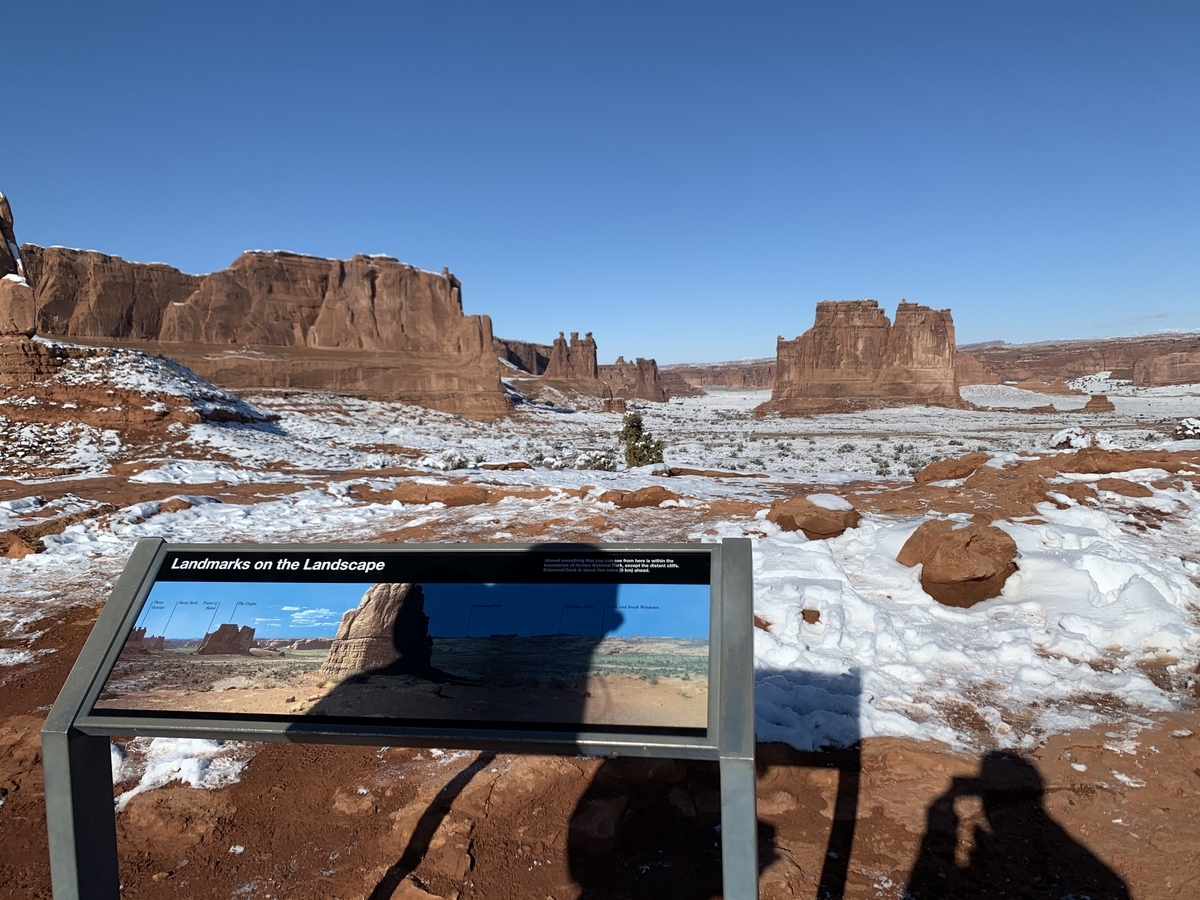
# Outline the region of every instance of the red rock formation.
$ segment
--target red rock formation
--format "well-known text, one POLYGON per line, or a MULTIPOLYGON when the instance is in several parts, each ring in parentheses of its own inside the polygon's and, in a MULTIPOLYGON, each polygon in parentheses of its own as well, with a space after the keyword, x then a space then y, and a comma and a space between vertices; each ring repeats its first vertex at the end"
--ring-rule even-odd
POLYGON ((917 304, 900 301, 893 325, 874 300, 826 301, 818 303, 814 327, 791 342, 779 337, 776 381, 771 401, 758 409, 762 412, 776 410, 782 415, 916 403, 962 408, 955 372, 954 328, 949 309, 938 311, 917 304))
POLYGON ((420 585, 407 583, 385 583, 374 585, 365 592, 357 608, 348 611, 344 614, 322 670, 327 676, 342 677, 368 671, 391 674, 431 675, 432 639, 428 633, 429 618, 423 611, 424 596, 420 585))
POLYGON ((432 274, 381 256, 331 260, 280 252, 244 254, 228 269, 201 277, 185 275, 167 266, 134 264, 98 253, 26 246, 43 331, 99 341, 123 340, 169 356, 227 388, 294 387, 332 390, 397 399, 482 418, 505 414, 511 406, 500 382, 489 317, 463 315, 460 283, 451 273, 432 274))
POLYGON ((666 402, 667 395, 659 380, 658 368, 655 360, 639 358, 633 363, 626 362, 623 356, 619 356, 614 364, 599 367, 600 378, 609 384, 613 397, 626 400, 639 399, 654 402, 666 402))
POLYGON ((540 375, 545 373, 552 350, 551 345, 545 345, 522 341, 495 337, 492 342, 497 356, 533 375, 540 375))
POLYGON ((862 516, 847 503, 845 508, 830 508, 833 504, 820 505, 803 496, 777 500, 773 502, 766 519, 779 526, 781 530, 787 532, 802 531, 809 540, 820 540, 838 536, 849 528, 857 527, 862 516))
POLYGON ((678 375, 687 383, 696 387, 724 387, 732 389, 751 390, 771 389, 774 385, 776 359, 764 359, 741 362, 667 366, 662 368, 660 376, 669 373, 678 375))
POLYGON ((1105 394, 1093 394, 1083 408, 1083 412, 1110 412, 1115 411, 1115 407, 1105 394))
POLYGON ((1133 383, 1142 386, 1157 386, 1200 383, 1200 348, 1192 350, 1162 354, 1139 360, 1133 366, 1133 383))
POLYGON ((959 385, 986 384, 996 384, 1001 383, 1002 379, 983 365, 977 357, 964 353, 955 353, 955 367, 959 385))
POLYGON ((706 392, 700 387, 693 385, 686 381, 681 373, 676 370, 669 370, 659 367, 658 372, 659 382, 668 398, 704 396, 706 392))
POLYGON ((58 247, 44 248, 27 244, 24 248, 30 282, 34 285, 37 303, 39 332, 52 335, 139 340, 159 340, 165 310, 186 300, 201 285, 201 277, 185 274, 168 265, 130 263, 120 258, 91 251, 81 251, 58 247))
POLYGON ((1063 341, 1013 345, 995 342, 985 345, 965 345, 961 349, 979 360, 985 368, 995 373, 1004 381, 1019 382, 1029 380, 1052 381, 1057 378, 1070 379, 1107 371, 1113 372, 1113 378, 1130 378, 1140 385, 1200 382, 1200 372, 1188 368, 1188 361, 1200 359, 1200 335, 1193 334, 1080 341, 1063 341))
POLYGON ((248 626, 240 626, 227 623, 219 626, 216 631, 206 634, 196 652, 202 655, 230 654, 239 655, 250 655, 250 650, 254 642, 255 628, 248 626))
POLYGON ((26 280, 22 258, 15 239, 13 218, 10 206, 5 196, 0 192, 0 340, 14 336, 21 338, 31 337, 35 333, 36 323, 36 310, 34 294, 26 280))
POLYGON ((546 378, 577 381, 599 381, 596 344, 589 331, 581 341, 577 332, 572 332, 569 346, 561 331, 559 336, 554 340, 544 374, 546 378))
POLYGON ((896 560, 907 567, 922 565, 921 582, 923 589, 937 601, 945 605, 966 608, 1000 594, 1007 578, 1017 570, 1016 562, 1017 548, 1014 539, 996 526, 970 523, 962 528, 947 520, 932 520, 922 523, 906 542, 896 560))

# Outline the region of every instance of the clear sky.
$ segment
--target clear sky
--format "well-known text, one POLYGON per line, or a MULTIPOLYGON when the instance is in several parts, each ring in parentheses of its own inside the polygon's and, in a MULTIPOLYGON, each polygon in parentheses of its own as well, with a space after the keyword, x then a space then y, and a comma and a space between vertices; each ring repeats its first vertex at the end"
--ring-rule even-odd
MULTIPOLYGON (((492 634, 542 635, 559 633, 622 637, 634 635, 708 639, 710 585, 424 584, 425 612, 430 618, 430 634, 436 637, 485 637, 492 634)), ((151 635, 163 635, 170 639, 197 639, 224 623, 254 626, 258 638, 306 638, 334 636, 344 612, 357 606, 371 583, 324 583, 160 582, 155 585, 136 623, 151 635)))
POLYGON ((225 267, 245 248, 282 249, 327 256, 382 252, 431 270, 447 265, 463 280, 466 312, 489 314, 501 336, 548 342, 559 330, 594 331, 602 362, 641 355, 666 363, 774 355, 776 334, 792 338, 811 325, 816 300, 873 297, 891 313, 900 297, 953 311, 960 344, 1200 329, 1200 2, 851 2, 822 3, 469 2, 377 3, 12 3, 3 10, 5 104, 0 125, 0 188, 12 200, 19 241, 84 247, 199 273, 225 267))

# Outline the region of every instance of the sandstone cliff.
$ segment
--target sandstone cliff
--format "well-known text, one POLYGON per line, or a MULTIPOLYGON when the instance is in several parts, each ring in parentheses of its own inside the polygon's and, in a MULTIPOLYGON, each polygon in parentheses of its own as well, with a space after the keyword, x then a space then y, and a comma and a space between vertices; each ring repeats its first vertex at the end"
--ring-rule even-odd
POLYGON ((577 381, 594 381, 599 379, 596 344, 590 332, 581 340, 576 332, 572 332, 569 346, 561 331, 558 337, 554 340, 544 374, 547 378, 577 381))
POLYGON ((1192 350, 1168 353, 1141 359, 1135 362, 1132 375, 1134 384, 1141 386, 1158 386, 1200 383, 1200 348, 1192 350))
POLYGON ((30 282, 34 286, 38 312, 38 331, 50 335, 137 340, 159 340, 165 309, 186 300, 199 286, 202 279, 162 264, 140 264, 92 251, 81 251, 58 247, 44 248, 27 244, 24 248, 30 282))
POLYGON ((901 300, 893 324, 874 300, 824 301, 817 304, 814 327, 793 341, 778 340, 776 379, 771 401, 759 408, 761 412, 776 410, 782 415, 916 403, 962 408, 956 376, 954 327, 949 310, 937 310, 901 300))
POLYGON ((500 381, 489 317, 463 315, 460 283, 448 270, 436 275, 382 256, 332 260, 281 252, 247 252, 229 268, 206 276, 188 276, 168 266, 136 264, 99 253, 27 246, 26 255, 37 304, 40 329, 46 333, 103 342, 121 341, 166 354, 220 385, 235 388, 303 388, 332 390, 405 401, 480 418, 504 415, 511 407, 500 381))
POLYGON ((678 365, 663 367, 660 371, 660 377, 670 374, 680 376, 686 383, 696 387, 724 387, 732 389, 749 390, 770 389, 774 387, 776 359, 763 359, 740 362, 724 362, 708 364, 678 365))
POLYGON ((553 346, 496 337, 492 341, 497 356, 528 373, 535 375, 540 375, 545 373, 553 346))
POLYGON ((659 368, 658 373, 659 381, 668 398, 704 396, 707 392, 700 387, 689 383, 680 372, 672 369, 659 368))
POLYGON ((1003 381, 1010 382, 1067 380, 1106 371, 1116 378, 1132 379, 1135 384, 1148 386, 1199 382, 1200 369, 1192 367, 1200 362, 1200 334, 1185 334, 1078 341, 1064 341, 1014 345, 997 342, 981 345, 969 345, 962 348, 1003 381))
POLYGON ((996 384, 1001 383, 1001 378, 983 365, 977 357, 964 353, 957 353, 955 357, 955 367, 959 385, 986 384, 996 384))
POLYGON ((614 364, 599 367, 599 377, 608 384, 614 398, 627 400, 638 399, 654 402, 665 402, 668 397, 660 382, 657 364, 653 359, 637 358, 635 362, 626 362, 623 356, 619 356, 614 364))
MULTIPOLYGON (((13 216, 7 198, 0 192, 0 337, 7 345, 32 336, 36 331, 36 301, 32 290, 26 279, 26 271, 15 237, 13 216)), ((0 348, 0 352, 7 352, 6 348, 0 348)))

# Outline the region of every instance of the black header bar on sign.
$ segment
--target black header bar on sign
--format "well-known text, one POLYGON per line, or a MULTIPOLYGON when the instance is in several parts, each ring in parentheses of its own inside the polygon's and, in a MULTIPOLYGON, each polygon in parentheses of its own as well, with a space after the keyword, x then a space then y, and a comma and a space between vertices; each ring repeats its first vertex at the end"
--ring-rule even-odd
POLYGON ((359 582, 631 584, 709 584, 711 579, 711 553, 706 550, 631 551, 601 551, 581 548, 508 551, 340 551, 335 549, 304 551, 255 550, 235 551, 168 551, 154 580, 158 581, 219 582, 291 582, 314 583, 359 582))

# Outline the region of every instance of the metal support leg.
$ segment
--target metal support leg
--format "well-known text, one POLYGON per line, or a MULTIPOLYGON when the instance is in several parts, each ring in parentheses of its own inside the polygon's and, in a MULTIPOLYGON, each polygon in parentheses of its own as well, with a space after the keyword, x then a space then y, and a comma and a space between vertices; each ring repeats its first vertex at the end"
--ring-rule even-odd
POLYGON ((108 737, 86 735, 72 728, 64 732, 42 732, 42 749, 53 900, 118 900, 120 893, 112 786, 111 756, 108 737))
POLYGON ((721 800, 721 835, 724 900, 758 900, 758 851, 755 770, 754 759, 720 758, 721 800))

